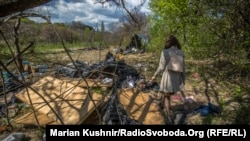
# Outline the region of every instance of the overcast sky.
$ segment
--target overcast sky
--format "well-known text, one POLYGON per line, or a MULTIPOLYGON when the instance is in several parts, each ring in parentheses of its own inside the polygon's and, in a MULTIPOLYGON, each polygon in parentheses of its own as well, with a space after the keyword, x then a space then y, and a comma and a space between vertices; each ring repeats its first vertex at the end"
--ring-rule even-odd
MULTIPOLYGON (((47 15, 51 15, 51 22, 53 23, 58 22, 62 23, 64 22, 69 23, 73 21, 79 21, 83 23, 94 27, 95 26, 103 21, 105 25, 109 23, 110 22, 118 22, 119 18, 125 13, 125 9, 118 8, 115 6, 111 6, 108 3, 104 5, 100 4, 94 4, 95 0, 52 0, 54 1, 48 3, 43 6, 40 6, 35 9, 37 11, 41 14, 47 15)), ((139 4, 141 0, 124 0, 127 2, 128 6, 136 6, 139 4)), ((141 12, 148 13, 150 12, 148 5, 148 0, 147 0, 146 4, 142 7, 141 12)), ((45 21, 39 18, 31 18, 34 20, 38 22, 45 22, 45 21)))

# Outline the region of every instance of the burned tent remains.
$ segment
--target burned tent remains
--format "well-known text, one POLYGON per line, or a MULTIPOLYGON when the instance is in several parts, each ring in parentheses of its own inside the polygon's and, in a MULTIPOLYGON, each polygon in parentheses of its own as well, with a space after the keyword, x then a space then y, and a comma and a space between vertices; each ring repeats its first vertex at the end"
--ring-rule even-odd
MULTIPOLYGON (((102 114, 103 124, 120 124, 124 125, 153 124, 164 124, 164 121, 160 112, 156 112, 155 108, 158 106, 152 99, 149 94, 145 91, 146 89, 157 90, 159 84, 148 84, 143 76, 133 67, 129 65, 124 62, 116 61, 113 57, 109 51, 104 61, 90 65, 87 65, 87 63, 80 63, 78 66, 82 76, 95 82, 100 82, 99 84, 103 85, 108 84, 112 85, 108 85, 110 89, 109 94, 109 99, 107 102, 105 110, 102 109, 103 113, 102 114), (139 84, 145 84, 143 88, 139 84), (133 101, 133 104, 128 101, 133 101), (81 66, 80 64, 85 64, 81 66)), ((62 71, 62 68, 57 70, 56 74, 59 75, 63 74, 65 76, 77 78, 81 76, 73 75, 67 72, 73 72, 71 67, 69 70, 71 71, 67 71, 67 67, 64 67, 65 71, 62 71)), ((74 74, 76 74, 77 70, 78 69, 74 69, 74 74)), ((79 63, 80 61, 75 62, 79 63)))
POLYGON ((131 38, 129 44, 127 45, 125 51, 126 49, 126 52, 130 53, 130 52, 134 53, 132 52, 144 52, 149 41, 149 36, 145 34, 134 34, 131 38))

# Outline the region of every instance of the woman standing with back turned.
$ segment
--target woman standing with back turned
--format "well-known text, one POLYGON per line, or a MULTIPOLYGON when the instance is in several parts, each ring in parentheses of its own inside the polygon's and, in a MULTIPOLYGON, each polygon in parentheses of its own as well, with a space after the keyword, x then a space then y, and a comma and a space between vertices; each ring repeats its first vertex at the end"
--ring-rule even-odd
POLYGON ((151 81, 155 80, 156 76, 160 73, 162 73, 162 76, 160 84, 159 93, 161 94, 162 98, 162 103, 167 114, 168 120, 168 122, 172 123, 171 107, 170 100, 171 95, 178 93, 176 92, 181 92, 182 96, 185 97, 184 95, 185 77, 185 63, 184 54, 182 50, 181 51, 181 46, 178 40, 175 36, 171 35, 166 38, 166 39, 164 48, 161 53, 160 59, 158 67, 153 76, 151 79, 151 81), (181 63, 180 63, 182 70, 180 71, 174 71, 169 69, 168 63, 170 62, 171 56, 171 54, 174 52, 178 55, 183 58, 181 63))

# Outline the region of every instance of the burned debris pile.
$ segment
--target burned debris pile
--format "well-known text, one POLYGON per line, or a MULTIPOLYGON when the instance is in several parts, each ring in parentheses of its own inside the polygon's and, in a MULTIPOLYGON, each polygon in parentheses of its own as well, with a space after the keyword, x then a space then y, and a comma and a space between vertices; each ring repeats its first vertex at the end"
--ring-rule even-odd
POLYGON ((141 125, 142 123, 133 119, 130 118, 123 106, 119 101, 117 95, 116 89, 112 89, 112 94, 108 104, 108 106, 103 118, 105 124, 110 125, 141 125))
MULTIPOLYGON (((18 99, 18 102, 23 103, 34 108, 34 110, 24 114, 13 120, 17 123, 24 124, 46 125, 47 124, 109 124, 129 125, 150 124, 164 124, 163 116, 159 113, 156 112, 158 108, 158 104, 153 102, 154 101, 150 95, 149 90, 157 91, 158 85, 157 83, 150 83, 133 67, 127 64, 123 61, 116 61, 112 53, 108 53, 104 60, 93 64, 79 60, 69 64, 56 66, 54 73, 43 74, 35 81, 33 81, 24 87, 24 83, 12 83, 16 81, 9 80, 11 83, 6 83, 6 85, 0 89, 1 94, 1 98, 11 92, 13 100, 8 101, 9 105, 15 103, 14 99, 18 99), (11 86, 20 88, 13 91, 11 91, 11 86), (36 122, 35 114, 39 118, 36 122), (3 91, 3 88, 8 89, 7 91, 3 91), (27 121, 27 116, 30 119, 27 121), (94 122, 93 119, 97 119, 94 122)), ((0 106, 1 110, 1 117, 6 117, 3 99, 0 106)))

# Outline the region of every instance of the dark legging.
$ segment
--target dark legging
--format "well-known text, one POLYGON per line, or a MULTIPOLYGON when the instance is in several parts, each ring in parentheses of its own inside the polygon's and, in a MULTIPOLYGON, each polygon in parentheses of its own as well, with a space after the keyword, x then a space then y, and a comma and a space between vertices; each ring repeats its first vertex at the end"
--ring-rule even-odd
POLYGON ((170 96, 174 93, 164 93, 162 99, 162 103, 164 107, 164 111, 165 110, 167 114, 168 120, 171 120, 171 115, 172 117, 171 113, 171 109, 170 96))
MULTIPOLYGON (((170 117, 172 117, 171 108, 171 95, 176 94, 174 93, 163 93, 162 102, 162 107, 163 105, 165 112, 166 110, 168 120, 170 121, 168 122, 172 122, 172 118, 170 117)), ((185 98, 185 96, 184 92, 181 92, 182 98, 185 98)))

